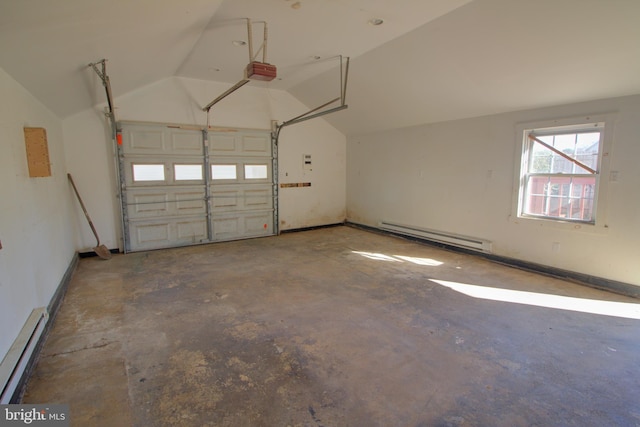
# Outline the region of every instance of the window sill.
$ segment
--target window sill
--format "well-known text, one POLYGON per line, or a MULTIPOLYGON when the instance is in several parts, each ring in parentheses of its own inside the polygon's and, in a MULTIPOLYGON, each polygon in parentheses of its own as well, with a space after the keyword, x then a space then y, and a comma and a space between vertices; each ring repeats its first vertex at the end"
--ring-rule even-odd
POLYGON ((605 234, 608 230, 608 225, 597 223, 580 222, 531 216, 521 216, 509 215, 509 222, 519 225, 541 227, 561 230, 599 234, 605 234))

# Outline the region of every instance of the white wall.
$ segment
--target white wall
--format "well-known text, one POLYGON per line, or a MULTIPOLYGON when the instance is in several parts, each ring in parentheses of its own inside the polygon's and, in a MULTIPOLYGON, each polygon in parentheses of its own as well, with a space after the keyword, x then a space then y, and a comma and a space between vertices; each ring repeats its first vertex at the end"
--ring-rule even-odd
MULTIPOLYGON (((346 214, 346 137, 321 118, 285 128, 281 133, 279 151, 279 182, 312 182, 311 187, 297 188, 284 188, 280 190, 280 230, 343 222, 346 214), (313 154, 313 171, 303 171, 302 154, 313 154)), ((101 107, 86 110, 64 120, 65 150, 68 167, 78 182, 85 186, 85 202, 104 244, 111 248, 122 247, 112 142, 101 107)), ((206 126, 207 118, 201 108, 232 85, 184 78, 170 77, 115 99, 117 120, 159 122, 206 126)), ((272 120, 284 121, 305 112, 309 109, 284 91, 271 90, 264 86, 250 85, 243 87, 212 108, 209 125, 216 126, 261 129, 270 129, 272 120)), ((85 251, 95 245, 89 226, 84 226, 75 244, 78 251, 85 251)), ((117 76, 111 76, 112 84, 117 84, 117 76)))
POLYGON ((637 163, 640 158, 640 96, 627 97, 446 122, 349 137, 347 149, 347 217, 349 221, 374 226, 384 220, 483 238, 492 241, 494 254, 640 286, 640 247, 637 240, 640 235, 640 168, 637 163), (598 227, 557 225, 543 221, 522 221, 513 216, 517 150, 521 149, 522 136, 515 131, 521 123, 584 116, 613 112, 614 122, 613 145, 608 157, 610 171, 618 171, 618 181, 609 183, 609 173, 604 174, 601 183, 607 190, 606 206, 601 206, 606 217, 598 227))
POLYGON ((70 219, 71 190, 67 180, 63 146, 63 135, 61 121, 4 71, 0 69, 0 238, 2 245, 0 252, 0 360, 4 357, 33 309, 48 305, 74 255, 73 238, 73 225, 70 219), (24 127, 42 127, 46 129, 52 172, 52 177, 29 178, 23 130, 24 127))

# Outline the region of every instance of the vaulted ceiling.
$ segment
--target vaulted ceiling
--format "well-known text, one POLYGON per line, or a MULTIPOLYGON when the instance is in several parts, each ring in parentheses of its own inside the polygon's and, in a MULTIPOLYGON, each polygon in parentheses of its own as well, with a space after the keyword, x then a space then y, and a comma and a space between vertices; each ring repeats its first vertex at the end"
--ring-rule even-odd
POLYGON ((640 93, 640 0, 159 0, 0 0, 0 66, 62 118, 104 101, 104 94, 87 64, 105 57, 115 97, 172 75, 234 84, 241 79, 249 59, 248 48, 233 42, 247 41, 246 17, 253 20, 254 52, 262 41, 262 20, 268 23, 267 61, 278 67, 278 80, 249 84, 288 91, 311 108, 339 95, 338 54, 352 58, 347 90, 348 109, 325 117, 345 135, 552 105, 640 93), (371 25, 371 19, 383 19, 382 25, 371 25))

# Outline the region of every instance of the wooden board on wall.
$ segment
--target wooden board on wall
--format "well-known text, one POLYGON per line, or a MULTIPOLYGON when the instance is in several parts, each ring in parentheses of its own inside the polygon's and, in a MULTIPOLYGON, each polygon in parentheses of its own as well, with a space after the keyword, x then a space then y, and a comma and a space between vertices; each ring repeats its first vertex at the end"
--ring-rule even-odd
POLYGON ((30 177, 47 177, 51 176, 51 170, 46 133, 46 129, 42 128, 35 128, 25 127, 24 130, 27 158, 30 177))

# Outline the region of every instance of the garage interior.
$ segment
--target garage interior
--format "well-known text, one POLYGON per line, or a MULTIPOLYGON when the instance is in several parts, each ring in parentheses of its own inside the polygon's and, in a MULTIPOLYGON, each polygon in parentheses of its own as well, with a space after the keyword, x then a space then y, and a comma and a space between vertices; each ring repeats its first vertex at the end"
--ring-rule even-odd
POLYGON ((640 3, 623 0, 432 0, 428 1, 192 0, 178 2, 70 0, 61 5, 41 0, 1 1, 0 23, 0 290, 0 403, 70 404, 70 425, 282 426, 639 425, 640 304, 638 159, 640 155, 640 3), (83 200, 73 194, 71 175, 83 200))

